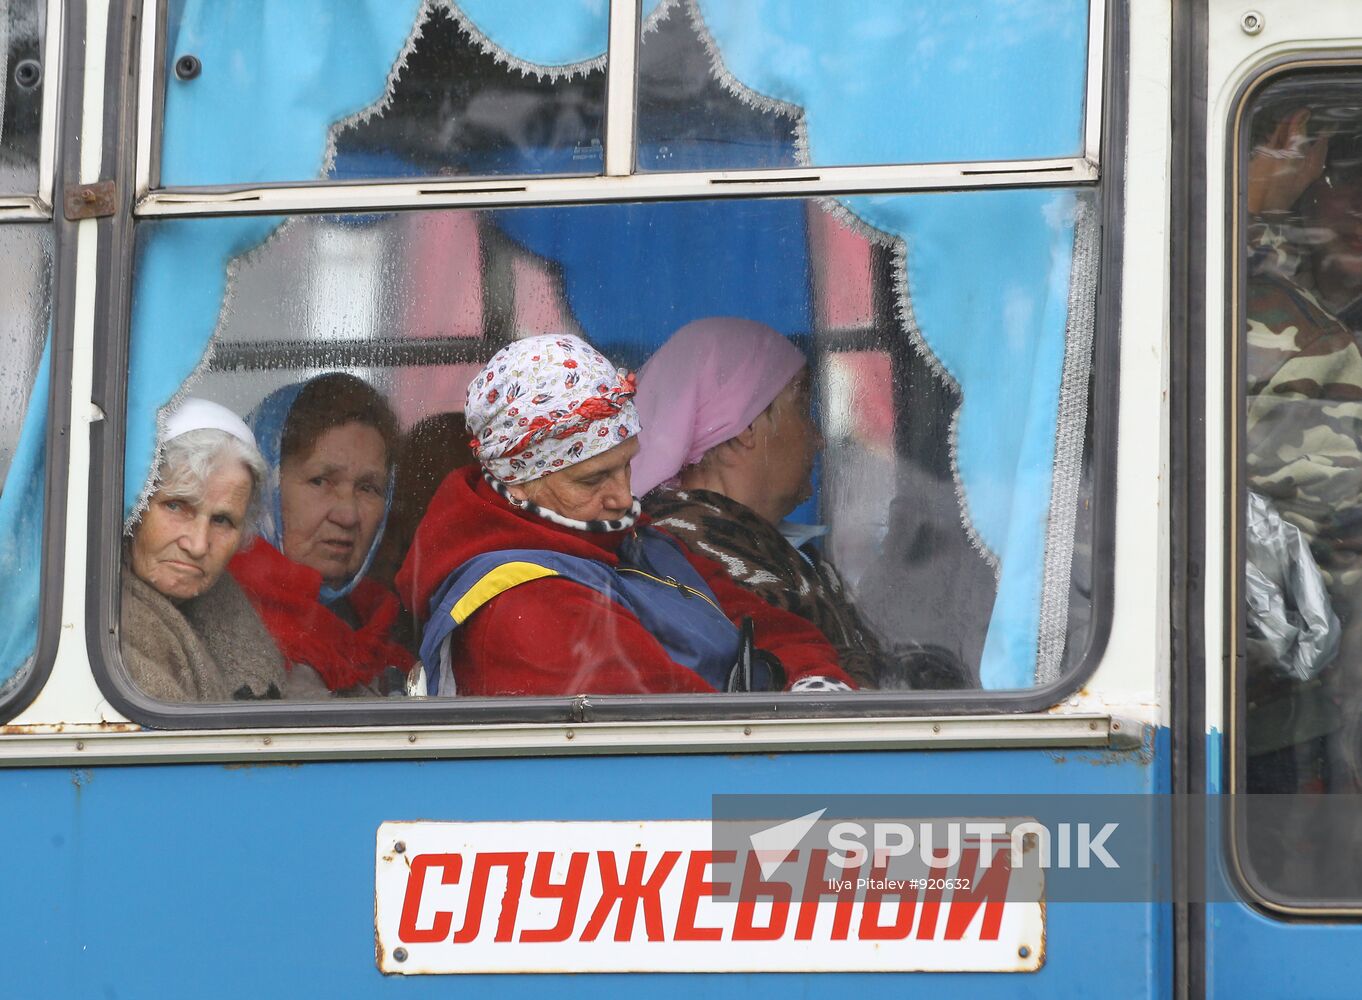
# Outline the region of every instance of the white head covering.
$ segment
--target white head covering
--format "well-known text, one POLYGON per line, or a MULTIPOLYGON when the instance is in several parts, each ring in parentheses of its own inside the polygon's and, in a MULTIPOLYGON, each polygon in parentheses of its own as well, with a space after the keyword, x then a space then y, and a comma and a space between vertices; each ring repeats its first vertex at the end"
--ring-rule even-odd
POLYGON ((601 454, 639 433, 639 419, 632 400, 635 390, 633 374, 617 368, 583 339, 567 334, 538 336, 514 342, 501 349, 468 387, 465 414, 467 427, 473 438, 470 445, 485 470, 504 483, 526 483, 601 454))
POLYGON ((186 397, 165 419, 165 429, 162 441, 166 442, 191 431, 205 429, 214 429, 222 431, 241 441, 254 450, 258 450, 254 434, 242 419, 228 408, 210 400, 196 397, 186 397))

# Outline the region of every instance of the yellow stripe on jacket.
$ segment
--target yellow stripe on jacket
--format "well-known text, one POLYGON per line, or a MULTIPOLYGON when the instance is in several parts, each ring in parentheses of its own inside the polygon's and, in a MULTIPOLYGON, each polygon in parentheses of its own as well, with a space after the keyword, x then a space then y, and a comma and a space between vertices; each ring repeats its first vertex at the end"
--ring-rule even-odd
POLYGON ((528 562, 518 561, 504 563, 486 574, 472 586, 462 598, 455 603, 449 614, 459 626, 483 605, 500 594, 521 584, 542 578, 560 575, 556 570, 528 562))

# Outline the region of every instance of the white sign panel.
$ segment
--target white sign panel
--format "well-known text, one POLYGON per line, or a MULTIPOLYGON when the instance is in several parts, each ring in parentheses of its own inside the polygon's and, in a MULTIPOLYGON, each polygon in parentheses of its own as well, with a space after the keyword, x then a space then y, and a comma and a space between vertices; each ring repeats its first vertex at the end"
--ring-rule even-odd
POLYGON ((866 856, 863 867, 839 866, 827 851, 789 849, 772 856, 761 835, 751 836, 751 851, 716 850, 710 821, 586 822, 421 822, 383 822, 377 836, 375 917, 378 967, 389 974, 558 972, 1035 971, 1044 961, 1044 908, 1032 886, 1022 899, 1008 897, 1022 872, 1012 870, 1006 840, 988 846, 988 861, 975 846, 922 878, 890 878, 866 856), (782 880, 775 870, 800 872, 782 880))

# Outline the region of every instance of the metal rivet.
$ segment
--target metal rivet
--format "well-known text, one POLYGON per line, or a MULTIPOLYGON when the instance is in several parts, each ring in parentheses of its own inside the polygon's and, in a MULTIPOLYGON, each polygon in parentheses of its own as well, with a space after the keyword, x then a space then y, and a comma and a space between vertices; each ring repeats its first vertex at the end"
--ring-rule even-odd
POLYGON ((1265 20, 1262 14, 1258 11, 1250 10, 1243 14, 1241 20, 1241 26, 1243 31, 1250 35, 1255 35, 1261 32, 1265 25, 1265 20))
POLYGON ((195 78, 200 74, 202 67, 200 60, 192 54, 187 54, 178 58, 174 65, 174 71, 177 77, 181 80, 187 81, 195 78))
POLYGON ((400 854, 405 853, 406 849, 405 841, 397 841, 394 845, 394 852, 400 854))
POLYGON ((573 740, 575 737, 575 733, 572 729, 568 729, 565 734, 567 740, 573 740))
POLYGON ((1090 731, 1094 731, 1098 729, 1098 724, 1094 721, 1090 722, 1088 727, 1090 731))
POLYGON ((408 735, 408 743, 417 743, 417 734, 412 733, 408 735))
POLYGON ((941 728, 940 724, 933 724, 932 729, 933 733, 941 733, 941 728))
POLYGON ((270 746, 272 743, 272 738, 269 736, 265 736, 262 741, 264 746, 270 746))
POLYGON ((408 957, 407 949, 400 947, 394 949, 393 954, 394 959, 399 962, 405 962, 408 957))
POLYGON ((750 736, 752 734, 752 730, 750 726, 745 726, 742 733, 746 736, 750 736))
POLYGON ((15 81, 21 88, 32 89, 40 82, 42 74, 40 63, 34 59, 24 59, 16 64, 14 77, 15 81))
POLYGON ((85 745, 83 741, 76 741, 75 747, 77 751, 82 751, 85 749, 85 745))
POLYGON ((1029 946, 1023 945, 1018 950, 1018 954, 1020 958, 1025 959, 1029 958, 1031 954, 1031 950, 1029 946))
POLYGON ((1122 727, 1120 721, 1113 721, 1110 727, 1112 731, 1120 731, 1122 727))

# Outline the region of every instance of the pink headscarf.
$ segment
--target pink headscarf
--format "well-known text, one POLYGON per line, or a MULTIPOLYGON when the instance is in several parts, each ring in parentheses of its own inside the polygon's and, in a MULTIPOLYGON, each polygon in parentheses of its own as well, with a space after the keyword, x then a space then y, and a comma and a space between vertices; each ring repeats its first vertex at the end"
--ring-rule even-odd
POLYGON ((742 318, 712 317, 694 321, 677 330, 639 371, 636 403, 640 421, 640 450, 633 461, 631 475, 634 493, 641 497, 660 484, 675 478, 683 467, 697 463, 711 448, 736 436, 773 402, 782 389, 807 365, 804 355, 790 341, 765 324, 742 318))

